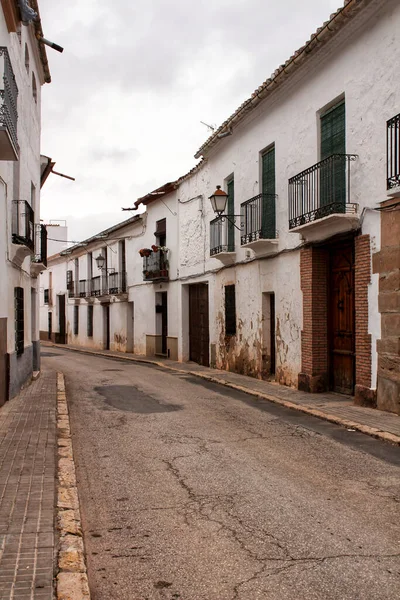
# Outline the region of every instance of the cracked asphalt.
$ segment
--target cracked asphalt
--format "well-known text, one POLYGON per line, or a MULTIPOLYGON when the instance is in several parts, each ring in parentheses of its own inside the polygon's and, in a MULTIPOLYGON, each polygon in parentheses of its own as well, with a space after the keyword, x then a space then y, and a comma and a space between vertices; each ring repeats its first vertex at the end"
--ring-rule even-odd
POLYGON ((359 434, 185 375, 174 374, 158 368, 54 349, 42 358, 46 366, 65 373, 92 600, 303 600, 399 599, 400 592, 400 449, 359 434))

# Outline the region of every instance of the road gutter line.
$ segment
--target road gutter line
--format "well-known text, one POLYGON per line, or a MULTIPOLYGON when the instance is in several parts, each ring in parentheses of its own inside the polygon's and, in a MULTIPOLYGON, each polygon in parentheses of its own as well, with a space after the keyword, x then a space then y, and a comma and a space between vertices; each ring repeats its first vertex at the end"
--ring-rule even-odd
POLYGON ((295 403, 267 394, 214 377, 198 371, 188 371, 179 369, 151 359, 144 359, 128 356, 123 356, 108 354, 103 352, 77 348, 54 344, 45 344, 47 345, 94 356, 100 356, 104 358, 154 365, 175 372, 193 376, 207 380, 214 383, 228 387, 260 399, 272 402, 281 406, 298 411, 323 420, 328 421, 347 428, 355 430, 380 440, 396 445, 400 445, 400 436, 349 420, 303 405, 295 403))
POLYGON ((58 574, 56 580, 57 600, 90 600, 90 596, 83 539, 74 461, 64 375, 58 371, 57 376, 57 435, 58 457, 57 480, 57 528, 59 533, 57 562, 58 566, 58 574))

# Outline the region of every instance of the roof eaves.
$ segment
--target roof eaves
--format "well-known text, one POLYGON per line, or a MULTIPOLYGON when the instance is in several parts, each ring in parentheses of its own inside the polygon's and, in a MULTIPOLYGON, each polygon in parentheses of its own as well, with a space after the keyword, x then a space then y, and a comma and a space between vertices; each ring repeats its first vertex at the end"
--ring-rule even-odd
MULTIPOLYGON (((106 240, 108 235, 125 227, 129 225, 142 220, 142 215, 135 215, 126 220, 104 230, 88 238, 77 244, 66 249, 68 254, 83 247, 83 243, 85 246, 93 242, 99 242, 103 239, 106 240)), ((62 252, 65 253, 65 250, 62 252)), ((53 256, 59 256, 58 255, 53 256)))
POLYGON ((45 45, 40 40, 44 37, 41 22, 40 13, 37 0, 30 0, 30 5, 33 10, 38 14, 38 18, 33 22, 35 33, 38 43, 39 53, 43 69, 44 79, 45 83, 51 83, 51 77, 50 72, 45 45))
POLYGON ((229 117, 222 124, 206 141, 195 154, 195 159, 204 156, 204 152, 208 150, 219 141, 219 136, 230 130, 234 124, 238 123, 263 100, 272 93, 313 54, 324 44, 334 37, 344 24, 356 14, 367 4, 373 0, 345 0, 344 5, 331 15, 329 19, 311 35, 310 39, 291 56, 284 64, 277 68, 271 76, 253 92, 251 96, 240 105, 238 109, 229 117))

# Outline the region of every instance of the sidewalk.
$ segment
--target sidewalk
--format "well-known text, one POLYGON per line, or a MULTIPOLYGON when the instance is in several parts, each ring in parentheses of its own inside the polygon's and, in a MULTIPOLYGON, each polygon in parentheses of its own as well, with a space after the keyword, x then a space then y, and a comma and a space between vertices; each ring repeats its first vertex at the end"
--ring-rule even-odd
POLYGON ((51 600, 53 596, 53 580, 55 564, 54 518, 55 514, 56 440, 56 372, 43 371, 39 378, 28 386, 15 398, 6 403, 0 410, 0 599, 31 600, 51 600))
POLYGON ((400 417, 394 414, 365 407, 355 406, 352 397, 333 393, 315 394, 306 393, 271 382, 258 380, 247 376, 205 367, 194 363, 182 363, 157 357, 155 359, 119 352, 86 349, 67 345, 60 345, 42 341, 42 346, 52 346, 92 355, 111 357, 134 362, 152 364, 174 371, 184 372, 232 388, 317 417, 372 436, 395 444, 400 445, 400 417))

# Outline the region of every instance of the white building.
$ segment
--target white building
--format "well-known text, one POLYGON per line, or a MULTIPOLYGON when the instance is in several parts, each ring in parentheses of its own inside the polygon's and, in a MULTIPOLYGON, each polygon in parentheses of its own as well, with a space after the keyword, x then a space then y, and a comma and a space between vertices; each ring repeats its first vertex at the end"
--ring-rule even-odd
MULTIPOLYGON (((212 134, 195 156, 204 159, 189 174, 152 192, 135 203, 146 206, 143 235, 125 242, 131 261, 127 266, 128 296, 134 321, 133 343, 121 347, 139 354, 159 354, 269 379, 310 392, 329 390, 354 395, 357 403, 374 405, 400 413, 399 389, 388 374, 390 369, 400 372, 398 357, 391 358, 400 332, 398 309, 399 245, 381 250, 381 209, 400 191, 400 86, 397 75, 400 53, 400 6, 397 0, 348 0, 315 34, 212 134), (218 185, 228 194, 227 218, 214 215, 209 200, 218 185), (382 287, 382 277, 393 268, 393 290, 382 287), (377 341, 381 344, 378 362, 377 341)), ((103 329, 102 347, 113 336, 103 329)), ((391 212, 399 208, 396 198, 389 203, 391 212)))
MULTIPOLYGON (((45 48, 38 38, 43 36, 40 19, 25 25, 22 24, 18 3, 14 0, 3 0, 0 12, 0 66, 2 73, 0 88, 0 198, 0 281, 0 406, 8 398, 14 396, 39 366, 39 353, 38 292, 37 275, 46 265, 46 231, 40 224, 40 210, 41 165, 40 156, 41 101, 41 86, 50 79, 45 48)), ((30 6, 38 13, 37 1, 33 0, 30 6)))

